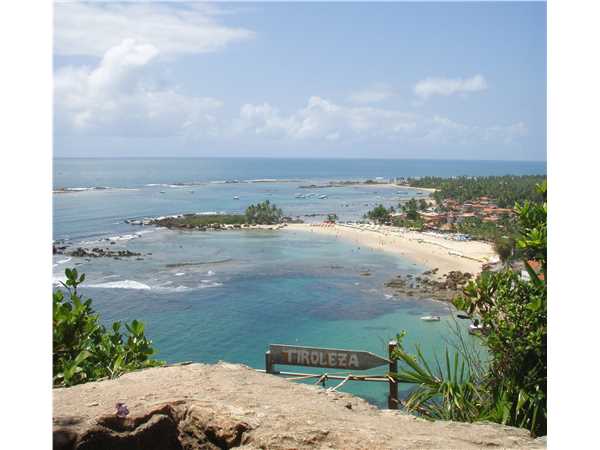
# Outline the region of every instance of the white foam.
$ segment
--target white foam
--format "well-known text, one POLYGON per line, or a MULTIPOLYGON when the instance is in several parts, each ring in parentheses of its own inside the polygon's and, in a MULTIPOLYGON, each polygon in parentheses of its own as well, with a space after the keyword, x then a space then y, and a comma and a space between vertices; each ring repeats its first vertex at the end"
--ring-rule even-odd
POLYGON ((214 282, 210 280, 201 280, 201 284, 197 287, 201 289, 216 287, 222 286, 223 284, 218 282, 214 282))
POLYGON ((121 281, 108 282, 97 284, 90 284, 84 286, 88 288, 123 289, 151 290, 151 287, 143 283, 133 280, 125 280, 121 281))
POLYGON ((190 288, 182 285, 180 285, 173 289, 172 290, 172 291, 177 292, 184 292, 190 290, 190 288))
POLYGON ((72 258, 70 257, 67 258, 62 260, 57 261, 56 265, 60 264, 63 264, 72 260, 72 258))
POLYGON ((111 241, 124 241, 134 239, 140 236, 136 235, 138 234, 129 234, 125 235, 117 236, 112 236, 108 238, 111 241))
POLYGON ((216 273, 212 270, 210 270, 207 272, 207 276, 214 276, 215 274, 216 273))

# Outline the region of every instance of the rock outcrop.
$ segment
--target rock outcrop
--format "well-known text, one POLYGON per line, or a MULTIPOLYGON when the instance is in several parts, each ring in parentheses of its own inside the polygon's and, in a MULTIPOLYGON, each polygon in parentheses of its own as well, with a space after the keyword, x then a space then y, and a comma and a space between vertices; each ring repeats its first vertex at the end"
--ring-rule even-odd
POLYGON ((469 449, 489 447, 521 449, 544 448, 543 443, 531 439, 525 430, 491 424, 467 424, 451 422, 429 422, 397 411, 379 410, 363 400, 348 394, 333 392, 311 385, 296 384, 273 375, 267 375, 241 365, 221 363, 215 365, 193 364, 149 369, 124 375, 117 379, 91 383, 54 390, 54 450, 134 449, 181 450, 242 448, 247 449, 310 449, 315 448, 358 449, 469 449), (125 403, 130 413, 125 417, 117 417, 115 403, 125 403))

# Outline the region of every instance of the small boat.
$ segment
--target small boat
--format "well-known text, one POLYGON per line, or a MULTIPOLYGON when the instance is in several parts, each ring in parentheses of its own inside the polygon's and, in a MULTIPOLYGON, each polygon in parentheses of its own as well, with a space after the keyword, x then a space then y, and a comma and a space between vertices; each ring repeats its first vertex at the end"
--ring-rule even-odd
POLYGON ((463 319, 470 319, 470 316, 467 314, 462 313, 458 313, 457 316, 458 318, 463 319))
POLYGON ((473 334, 478 334, 482 333, 484 328, 482 324, 473 324, 469 325, 469 334, 475 335, 473 334))
POLYGON ((160 191, 160 194, 164 194, 166 192, 164 191, 160 191))
POLYGON ((327 195, 321 195, 317 198, 322 199, 327 199, 327 195))
POLYGON ((235 200, 239 200, 239 196, 234 196, 233 199, 235 200))
POLYGON ((439 316, 435 316, 429 315, 427 316, 425 316, 421 317, 421 320, 428 322, 440 321, 440 317, 439 316))

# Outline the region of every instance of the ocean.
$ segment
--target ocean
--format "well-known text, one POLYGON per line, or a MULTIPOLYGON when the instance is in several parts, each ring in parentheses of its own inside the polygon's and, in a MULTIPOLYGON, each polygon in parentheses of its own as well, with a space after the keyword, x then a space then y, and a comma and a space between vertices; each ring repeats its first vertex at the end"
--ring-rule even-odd
MULTIPOLYGON (((332 188, 305 187, 335 181, 433 175, 437 176, 527 174, 546 174, 546 162, 386 160, 168 158, 132 159, 58 159, 53 160, 54 188, 71 190, 53 195, 53 238, 71 245, 131 250, 142 254, 139 259, 79 258, 57 255, 52 259, 55 282, 63 278, 65 267, 75 267, 87 277, 80 291, 89 298, 104 322, 142 320, 159 353, 157 357, 169 362, 188 361, 211 363, 222 360, 264 369, 264 353, 271 343, 367 350, 385 357, 388 341, 403 329, 408 332, 405 342, 409 348, 418 342, 430 359, 442 352, 456 327, 463 330, 466 324, 454 321, 449 305, 435 301, 400 298, 385 289, 384 282, 400 274, 418 274, 426 270, 411 261, 375 250, 356 247, 352 243, 310 233, 266 231, 188 232, 132 225, 125 220, 185 213, 242 212, 249 204, 269 200, 283 209, 285 215, 319 223, 327 213, 335 213, 343 220, 358 219, 376 204, 395 205, 399 200, 421 195, 412 189, 354 185, 332 188), (427 313, 443 316, 440 322, 430 324, 419 319, 427 313), (310 198, 296 198, 299 194, 314 193, 310 198)), ((382 383, 346 383, 342 389, 360 396, 377 405, 385 405, 387 387, 382 383)), ((385 366, 369 372, 384 373, 385 366)))

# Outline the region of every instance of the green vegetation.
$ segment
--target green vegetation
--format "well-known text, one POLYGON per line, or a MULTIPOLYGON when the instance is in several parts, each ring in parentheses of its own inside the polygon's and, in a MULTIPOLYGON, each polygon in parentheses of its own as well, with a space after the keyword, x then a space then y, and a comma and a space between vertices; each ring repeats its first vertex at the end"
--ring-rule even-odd
POLYGON ((508 217, 504 217, 496 222, 487 222, 478 217, 471 217, 466 219, 461 223, 454 224, 457 232, 470 235, 474 239, 495 242, 499 240, 503 236, 507 236, 513 240, 518 233, 518 230, 515 222, 508 217))
POLYGON ((216 224, 221 225, 240 225, 246 223, 246 216, 241 214, 211 214, 209 215, 184 215, 183 217, 172 219, 174 218, 164 219, 165 220, 173 220, 178 226, 185 227, 205 227, 216 224))
POLYGON ((125 324, 128 335, 121 334, 121 322, 115 322, 109 331, 99 323, 99 317, 91 307, 91 299, 84 300, 77 292, 77 287, 85 280, 85 275, 78 276, 77 269, 65 269, 66 282, 62 283, 64 290, 56 289, 53 293, 53 385, 58 386, 69 386, 106 377, 114 378, 126 372, 147 367, 163 365, 162 361, 149 359, 155 352, 151 341, 144 336, 144 324, 136 320, 125 324))
POLYGON ((373 209, 367 212, 365 217, 379 224, 389 223, 391 218, 390 214, 394 211, 393 208, 387 209, 381 203, 373 209))
POLYGON ((499 272, 484 272, 474 281, 469 282, 462 295, 453 300, 454 305, 477 319, 482 326, 481 340, 488 350, 489 360, 484 363, 463 345, 457 347, 453 357, 446 351, 444 366, 437 361, 435 370, 431 370, 418 348, 416 357, 406 352, 402 345, 403 334, 398 336, 398 346, 393 355, 402 363, 396 379, 416 384, 405 404, 406 408, 425 417, 459 420, 472 422, 486 420, 526 428, 535 436, 545 435, 547 424, 546 398, 547 392, 547 225, 546 182, 537 187, 541 202, 526 201, 516 207, 519 234, 516 243, 531 279, 525 280, 509 268, 499 272), (542 269, 537 274, 527 260, 536 260, 542 269))
POLYGON ((436 356, 433 370, 418 345, 416 349, 417 354, 413 356, 406 351, 402 343, 405 331, 396 336, 397 346, 392 355, 396 359, 401 363, 399 370, 394 376, 398 381, 412 384, 416 386, 411 392, 408 398, 404 403, 406 410, 417 413, 424 417, 437 420, 448 420, 468 422, 472 422, 483 419, 482 409, 489 400, 489 396, 483 386, 484 369, 476 350, 466 344, 458 328, 459 346, 451 357, 450 352, 446 347, 443 363, 436 356))
POLYGON ((411 198, 409 201, 403 204, 399 204, 399 208, 406 214, 407 219, 412 220, 418 220, 419 216, 418 212, 426 210, 429 206, 428 202, 424 199, 420 199, 417 203, 417 199, 411 198))
POLYGON ((527 200, 537 202, 543 201, 543 196, 536 190, 536 185, 546 180, 546 175, 510 176, 467 177, 446 178, 434 177, 425 177, 418 179, 408 179, 409 185, 414 187, 433 188, 437 189, 433 196, 437 203, 441 204, 442 200, 450 198, 462 203, 468 201, 476 199, 482 196, 493 197, 496 201, 498 206, 502 208, 513 207, 516 201, 521 203, 527 200))
POLYGON ((516 242, 512 237, 508 236, 500 236, 495 239, 493 245, 495 252, 499 255, 501 262, 505 264, 509 262, 514 255, 516 242))
POLYGON ((246 209, 245 214, 211 214, 207 215, 185 214, 179 217, 167 217, 153 221, 154 224, 171 228, 203 228, 212 227, 219 228, 225 225, 231 225, 238 226, 249 224, 254 224, 267 225, 279 223, 282 219, 282 210, 276 207, 267 200, 261 203, 251 205, 246 209))
POLYGON ((245 215, 247 223, 252 224, 260 224, 267 225, 279 223, 282 217, 282 210, 269 202, 269 199, 256 205, 250 205, 246 210, 245 215))
POLYGON ((404 213, 405 217, 392 217, 392 214, 396 212, 395 207, 386 208, 381 204, 366 213, 364 217, 378 224, 392 224, 396 226, 404 227, 421 230, 424 224, 419 215, 419 211, 425 210, 430 205, 423 199, 417 200, 413 198, 403 204, 402 203, 398 204, 398 209, 404 213))

